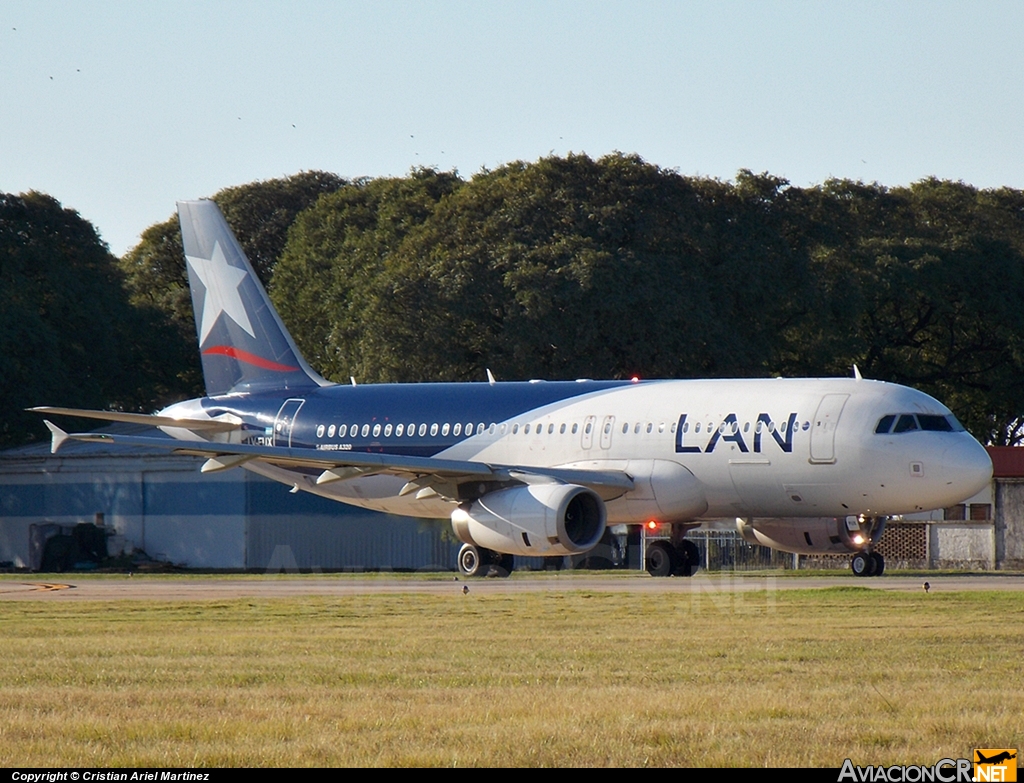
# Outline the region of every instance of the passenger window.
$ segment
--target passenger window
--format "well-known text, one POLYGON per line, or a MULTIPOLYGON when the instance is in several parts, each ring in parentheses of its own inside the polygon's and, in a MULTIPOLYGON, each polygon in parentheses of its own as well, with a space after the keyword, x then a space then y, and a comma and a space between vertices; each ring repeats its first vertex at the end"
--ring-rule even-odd
POLYGON ((662 434, 665 430, 665 423, 661 422, 658 427, 658 432, 662 434))
POLYGON ((404 429, 404 425, 402 424, 398 424, 395 430, 395 433, 397 437, 401 437, 403 435, 404 429))
POLYGON ((384 433, 385 437, 390 437, 392 433, 392 426, 389 422, 386 426, 385 424, 384 433))
POLYGON ((368 437, 370 429, 370 424, 363 424, 361 431, 361 437, 368 437))
MULTIPOLYGON (((461 434, 461 423, 457 422, 454 426, 452 434, 457 437, 461 434)), ((467 426, 467 434, 470 428, 467 426)))
POLYGON ((519 426, 518 424, 514 424, 512 428, 512 433, 513 435, 518 434, 519 426))
POLYGON ((430 434, 432 437, 437 435, 438 431, 439 428, 437 423, 436 422, 431 424, 430 430, 430 434))
POLYGON ((572 424, 571 432, 572 434, 576 434, 578 430, 578 426, 577 422, 572 424))
POLYGON ((529 434, 530 432, 531 426, 529 423, 524 426, 524 434, 529 434))
POLYGON ((592 423, 588 422, 586 425, 585 432, 586 434, 590 434, 592 430, 592 423))
POLYGON ((339 425, 338 432, 338 436, 343 439, 347 433, 347 425, 339 425))
POLYGON ((335 434, 336 428, 334 424, 333 424, 328 427, 327 434, 328 438, 333 438, 335 434))
POLYGON ((634 434, 639 434, 641 429, 641 423, 637 422, 634 427, 634 434))
POLYGON ((426 436, 427 427, 426 423, 421 423, 419 426, 418 433, 420 437, 426 436))
POLYGON ((441 432, 442 436, 447 436, 450 430, 450 426, 447 422, 443 424, 441 432))
POLYGON ((749 432, 750 426, 749 420, 748 422, 745 422, 743 429, 745 433, 749 432))
POLYGON ((761 433, 763 428, 763 422, 759 420, 758 420, 755 425, 755 433, 761 433))
POLYGON ((372 431, 374 437, 379 437, 382 428, 380 424, 378 423, 376 424, 375 424, 372 431))
MULTIPOLYGON (((485 426, 483 422, 480 422, 477 426, 477 433, 478 435, 483 433, 485 429, 485 426)), ((490 430, 493 435, 495 428, 495 424, 492 422, 490 426, 490 430)), ((468 427, 471 425, 467 425, 468 427)))
POLYGON ((684 422, 682 429, 683 433, 687 433, 689 430, 689 424, 688 422, 684 422))
POLYGON ((559 432, 561 434, 565 434, 566 430, 566 425, 567 424, 563 423, 560 425, 559 432))
POLYGON ((318 439, 323 437, 325 430, 325 426, 321 424, 316 427, 316 436, 318 439))
POLYGON ((700 433, 701 431, 701 424, 702 423, 698 422, 695 425, 694 432, 696 433, 700 433))
POLYGON ((647 425, 646 429, 646 433, 650 434, 651 433, 653 428, 653 424, 649 422, 647 425))
POLYGON ((554 430, 554 425, 555 424, 551 423, 548 426, 548 434, 552 434, 554 430))
POLYGON ((622 427, 622 432, 623 434, 627 434, 629 429, 629 427, 628 423, 624 423, 622 427))
POLYGON ((876 434, 886 434, 889 432, 896 417, 895 415, 886 415, 881 418, 876 426, 875 431, 876 434))
POLYGON ((894 433, 899 433, 916 430, 919 428, 913 414, 902 414, 899 417, 893 430, 894 433))
POLYGON ((410 423, 407 427, 407 436, 412 438, 415 434, 415 430, 416 428, 414 423, 410 423))

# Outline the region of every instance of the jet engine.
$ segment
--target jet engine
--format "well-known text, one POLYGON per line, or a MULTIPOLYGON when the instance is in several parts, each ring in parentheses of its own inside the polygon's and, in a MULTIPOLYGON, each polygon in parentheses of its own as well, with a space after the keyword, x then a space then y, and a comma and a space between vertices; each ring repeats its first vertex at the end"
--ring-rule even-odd
POLYGON ((847 554, 867 549, 880 537, 885 522, 875 519, 861 520, 856 517, 840 518, 814 518, 736 519, 737 529, 746 541, 786 552, 805 554, 840 553, 847 554))
POLYGON ((547 483, 534 484, 495 491, 469 503, 461 504, 451 515, 453 531, 462 542, 506 554, 541 556, 571 555, 586 552, 597 544, 605 531, 607 518, 604 503, 594 491, 578 485, 547 483))

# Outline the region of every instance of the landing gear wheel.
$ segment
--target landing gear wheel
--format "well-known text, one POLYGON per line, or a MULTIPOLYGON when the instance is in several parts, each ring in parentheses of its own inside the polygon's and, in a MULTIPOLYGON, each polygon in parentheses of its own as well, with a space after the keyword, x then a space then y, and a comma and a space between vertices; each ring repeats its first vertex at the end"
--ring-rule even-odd
POLYGON ((676 575, 687 577, 693 576, 697 571, 700 565, 700 554, 697 546, 693 541, 685 540, 678 546, 677 553, 678 564, 675 571, 676 575))
POLYGON ((852 556, 850 567, 854 575, 859 577, 866 576, 870 562, 870 558, 867 553, 859 552, 852 556))
POLYGON ((871 553, 863 552, 858 552, 851 558, 851 569, 854 575, 860 577, 871 576, 878 565, 872 560, 871 553))
POLYGON ((677 557, 674 549, 667 541, 654 541, 648 548, 646 556, 646 569, 652 577, 669 577, 676 568, 677 557))
POLYGON ((880 576, 884 573, 885 565, 884 557, 880 554, 872 551, 871 556, 874 566, 872 573, 873 576, 880 576))
POLYGON ((485 563, 485 559, 482 555, 482 551, 475 546, 470 544, 464 544, 459 551, 457 558, 458 571, 464 576, 469 577, 484 576, 489 568, 489 564, 485 563))
POLYGON ((487 575, 505 578, 509 577, 514 570, 515 565, 514 560, 514 556, 510 554, 505 554, 493 553, 493 557, 490 569, 487 575))

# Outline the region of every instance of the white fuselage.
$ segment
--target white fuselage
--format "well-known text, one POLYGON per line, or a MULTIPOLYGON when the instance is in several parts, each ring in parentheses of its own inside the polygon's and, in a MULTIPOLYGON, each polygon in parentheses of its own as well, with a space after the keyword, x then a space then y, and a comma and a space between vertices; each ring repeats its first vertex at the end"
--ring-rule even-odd
MULTIPOLYGON (((887 415, 946 417, 957 426, 948 409, 924 393, 897 385, 857 379, 741 379, 643 382, 580 394, 500 420, 487 419, 483 431, 440 448, 434 457, 510 466, 562 467, 626 472, 637 482, 633 492, 605 495, 609 524, 731 517, 834 517, 850 515, 887 516, 953 505, 978 492, 991 478, 991 461, 982 446, 962 428, 876 434, 877 423, 887 415)), ((251 462, 245 467, 275 479, 344 502, 401 515, 436 518, 450 516, 454 504, 438 497, 399 496, 407 478, 380 474, 317 486, 314 474, 251 462)), ((351 419, 339 389, 337 412, 323 405, 300 408, 294 420, 316 434, 306 446, 318 450, 354 450, 364 447, 357 439, 326 436, 337 424, 351 419)), ((445 434, 463 419, 460 410, 437 407, 423 416, 445 434)), ((371 449, 385 453, 415 444, 417 434, 374 438, 371 449)), ((170 408, 196 415, 195 401, 170 408)), ((376 421, 395 420, 389 410, 374 411, 376 421)), ((416 395, 416 385, 408 385, 408 395, 416 395)))

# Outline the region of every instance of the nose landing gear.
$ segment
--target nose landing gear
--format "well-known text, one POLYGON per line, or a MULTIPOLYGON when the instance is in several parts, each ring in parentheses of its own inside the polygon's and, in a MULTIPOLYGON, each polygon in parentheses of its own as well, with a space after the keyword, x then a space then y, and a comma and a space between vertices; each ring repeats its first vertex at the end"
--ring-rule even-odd
POLYGON ((880 576, 884 573, 885 565, 884 557, 880 554, 876 552, 861 551, 853 555, 851 562, 851 569, 854 575, 862 577, 873 576, 880 576))

